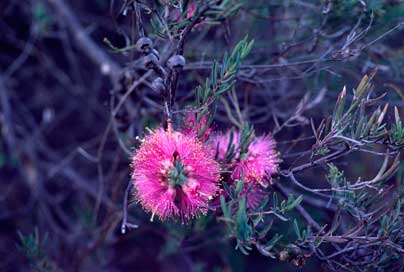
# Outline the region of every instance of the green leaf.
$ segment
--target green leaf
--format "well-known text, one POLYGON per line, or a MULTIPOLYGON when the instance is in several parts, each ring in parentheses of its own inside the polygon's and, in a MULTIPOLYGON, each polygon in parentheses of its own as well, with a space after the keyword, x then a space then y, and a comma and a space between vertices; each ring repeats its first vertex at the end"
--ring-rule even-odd
POLYGON ((260 202, 259 206, 254 210, 259 211, 265 208, 265 207, 268 203, 269 201, 269 197, 267 196, 260 202))
POLYGON ((220 201, 221 207, 223 214, 226 218, 230 218, 231 217, 230 212, 227 206, 225 199, 223 195, 220 196, 220 201))
POLYGON ((285 221, 289 221, 289 219, 280 214, 276 212, 272 213, 282 221, 287 222, 285 221))
POLYGON ((274 235, 270 241, 266 243, 264 247, 266 251, 267 249, 268 251, 272 249, 279 240, 282 239, 283 235, 281 235, 277 233, 277 234, 274 235))
POLYGON ((276 209, 278 208, 278 198, 276 193, 274 193, 273 196, 273 208, 276 209))
POLYGON ((238 204, 239 204, 238 210, 236 214, 237 235, 238 239, 242 241, 247 241, 249 238, 251 234, 251 229, 249 225, 248 224, 248 218, 246 212, 246 196, 242 197, 238 204))
POLYGON ((298 224, 296 219, 294 219, 294 225, 293 223, 294 230, 299 240, 302 240, 302 236, 300 232, 298 224))
MULTIPOLYGON (((298 197, 290 203, 288 205, 286 208, 287 211, 294 209, 297 205, 301 205, 300 204, 303 199, 303 196, 301 195, 298 197)), ((292 198, 290 199, 293 199, 293 195, 292 198)), ((289 203, 289 198, 288 201, 289 203)))
POLYGON ((242 170, 241 175, 241 179, 236 181, 236 192, 237 196, 241 193, 244 188, 244 173, 242 170))

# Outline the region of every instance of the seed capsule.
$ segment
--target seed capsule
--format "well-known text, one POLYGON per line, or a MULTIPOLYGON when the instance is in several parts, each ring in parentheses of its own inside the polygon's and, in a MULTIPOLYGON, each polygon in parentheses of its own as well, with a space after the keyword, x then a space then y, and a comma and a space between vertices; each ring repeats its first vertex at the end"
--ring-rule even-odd
POLYGON ((156 55, 152 53, 147 54, 144 58, 143 61, 144 66, 148 69, 152 69, 158 61, 158 59, 156 55))
POLYGON ((139 52, 143 53, 147 53, 150 52, 151 49, 153 49, 153 43, 151 39, 147 37, 143 37, 139 39, 136 44, 136 48, 139 52))
POLYGON ((174 55, 170 57, 167 62, 167 66, 171 69, 179 68, 183 68, 186 62, 185 58, 181 55, 174 55))
POLYGON ((159 93, 164 93, 164 92, 166 88, 163 80, 161 77, 158 77, 154 79, 151 85, 152 89, 159 93))

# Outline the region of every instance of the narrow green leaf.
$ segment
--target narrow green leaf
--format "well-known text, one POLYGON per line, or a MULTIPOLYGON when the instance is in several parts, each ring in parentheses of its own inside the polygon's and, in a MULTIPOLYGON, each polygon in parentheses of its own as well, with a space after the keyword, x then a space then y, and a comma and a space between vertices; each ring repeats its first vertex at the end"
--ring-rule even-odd
POLYGON ((294 230, 299 240, 302 240, 302 236, 300 232, 298 224, 296 219, 294 219, 294 223, 293 227, 294 225, 294 230))
POLYGON ((264 248, 269 251, 269 249, 270 251, 281 238, 282 240, 283 235, 281 235, 277 233, 277 234, 274 235, 270 241, 265 244, 264 248))

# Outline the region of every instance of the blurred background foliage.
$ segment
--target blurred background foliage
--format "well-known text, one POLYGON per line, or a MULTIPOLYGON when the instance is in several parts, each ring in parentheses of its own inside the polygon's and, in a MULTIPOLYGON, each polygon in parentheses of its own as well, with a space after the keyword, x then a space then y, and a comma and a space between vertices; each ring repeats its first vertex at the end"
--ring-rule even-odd
MULTIPOLYGON (((157 127, 164 121, 164 110, 160 93, 154 91, 153 82, 156 76, 147 72, 144 55, 133 49, 139 37, 139 25, 132 1, 97 0, 93 1, 34 0, 20 1, 6 0, 0 2, 0 107, 1 142, 0 146, 0 271, 124 271, 128 270, 151 271, 306 271, 331 269, 315 258, 304 258, 304 268, 296 268, 297 259, 290 257, 295 249, 291 244, 298 240, 304 245, 307 223, 296 210, 288 211, 288 221, 276 220, 268 231, 271 237, 281 238, 280 242, 289 252, 278 250, 275 260, 264 256, 254 249, 244 254, 235 248, 237 243, 228 237, 232 231, 216 219, 222 215, 218 210, 196 220, 187 226, 174 223, 149 222, 150 217, 129 197, 128 219, 139 227, 121 234, 122 204, 130 173, 130 151, 139 144, 135 137, 144 135, 145 127, 157 127), (117 103, 132 85, 135 90, 128 93, 124 104, 110 117, 117 103)), ((334 108, 345 85, 347 101, 353 100, 356 94, 352 92, 365 74, 370 75, 376 71, 367 97, 375 108, 381 107, 376 116, 383 114, 386 123, 397 125, 392 131, 395 142, 402 141, 404 134, 397 119, 403 111, 404 35, 404 2, 400 0, 341 0, 301 1, 297 0, 215 1, 157 1, 139 1, 144 32, 152 39, 162 64, 175 50, 182 32, 192 21, 191 4, 202 6, 209 2, 217 4, 218 8, 204 15, 205 21, 195 23, 186 40, 183 54, 187 62, 179 76, 174 112, 174 123, 178 126, 183 118, 183 109, 194 102, 194 91, 197 86, 206 86, 214 60, 222 62, 223 56, 247 35, 255 41, 251 51, 238 68, 234 85, 218 99, 213 127, 220 132, 246 121, 253 125, 257 135, 273 133, 283 160, 281 170, 286 171, 329 153, 328 146, 321 146, 313 134, 313 128, 320 128, 322 120, 333 117, 334 108), (383 113, 385 102, 390 107, 383 113)), ((385 158, 368 152, 356 152, 314 169, 307 168, 298 179, 309 188, 343 187, 347 180, 372 180, 381 167, 385 158)), ((281 175, 274 180, 288 193, 303 195, 302 205, 321 226, 333 224, 334 212, 328 208, 347 204, 318 202, 315 196, 292 183, 286 176, 281 175)), ((376 223, 382 229, 403 235, 402 222, 389 229, 388 222, 393 222, 395 210, 402 220, 400 205, 395 203, 404 175, 404 166, 402 162, 395 166, 396 173, 383 180, 383 188, 388 188, 381 201, 390 205, 392 214, 376 223)), ((351 219, 342 214, 342 229, 351 227, 351 219)), ((382 143, 372 146, 374 152, 386 152, 382 143)), ((285 200, 277 188, 279 201, 285 200)), ((369 269, 388 269, 382 266, 369 269)))

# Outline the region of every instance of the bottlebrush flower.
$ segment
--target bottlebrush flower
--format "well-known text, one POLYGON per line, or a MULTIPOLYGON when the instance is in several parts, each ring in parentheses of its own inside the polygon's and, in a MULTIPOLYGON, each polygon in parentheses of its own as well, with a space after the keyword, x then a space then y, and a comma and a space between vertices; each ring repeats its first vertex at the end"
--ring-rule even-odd
POLYGON ((140 147, 134 155, 132 164, 133 168, 132 180, 136 191, 135 195, 145 210, 152 212, 152 219, 155 214, 159 216, 162 220, 173 218, 180 218, 182 222, 185 222, 201 213, 206 215, 208 202, 215 196, 218 191, 219 173, 219 165, 211 156, 211 151, 205 146, 193 135, 186 135, 180 132, 168 131, 161 129, 157 129, 149 135, 145 137, 140 147))
MULTIPOLYGON (((271 175, 277 173, 280 160, 275 149, 276 142, 269 135, 257 137, 250 143, 246 154, 240 154, 239 145, 241 134, 240 132, 234 132, 233 137, 232 144, 237 152, 232 162, 230 162, 232 168, 233 168, 231 176, 232 180, 239 179, 244 175, 244 179, 245 183, 256 182, 265 187, 267 186, 267 181, 271 181, 271 175)), ((231 136, 229 131, 226 134, 213 137, 212 142, 213 148, 217 150, 219 159, 225 159, 226 153, 231 136)))

